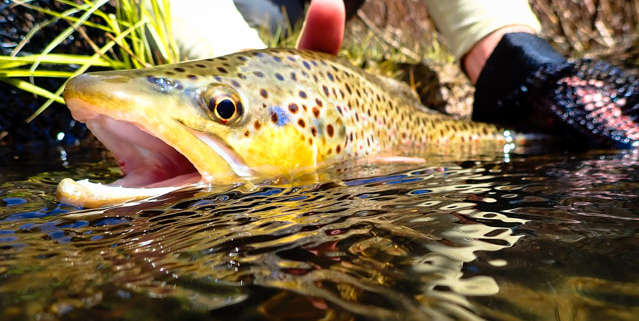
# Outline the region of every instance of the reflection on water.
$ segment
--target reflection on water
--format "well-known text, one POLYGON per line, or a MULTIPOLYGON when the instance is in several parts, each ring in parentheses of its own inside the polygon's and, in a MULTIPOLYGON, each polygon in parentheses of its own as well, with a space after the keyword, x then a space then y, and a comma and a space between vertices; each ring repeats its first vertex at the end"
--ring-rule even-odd
POLYGON ((80 210, 58 203, 51 196, 60 177, 69 176, 108 180, 117 174, 110 162, 95 163, 103 157, 71 152, 58 161, 45 164, 36 158, 3 160, 0 217, 0 319, 131 320, 225 319, 413 319, 584 320, 633 319, 639 311, 637 232, 639 216, 637 157, 633 152, 604 154, 536 156, 498 155, 460 157, 430 156, 427 165, 349 163, 326 170, 322 175, 331 178, 319 183, 300 186, 218 187, 207 190, 185 190, 147 202, 98 210, 80 210))

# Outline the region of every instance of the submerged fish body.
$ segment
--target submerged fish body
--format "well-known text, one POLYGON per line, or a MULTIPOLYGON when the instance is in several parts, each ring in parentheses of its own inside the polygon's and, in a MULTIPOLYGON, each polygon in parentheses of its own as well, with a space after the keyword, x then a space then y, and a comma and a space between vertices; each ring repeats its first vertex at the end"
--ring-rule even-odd
POLYGON ((379 154, 395 155, 408 146, 419 147, 504 140, 503 131, 493 125, 455 119, 427 109, 405 90, 388 80, 367 74, 340 58, 322 53, 289 49, 268 49, 260 51, 244 52, 222 57, 135 70, 88 73, 71 79, 63 95, 75 119, 85 123, 115 156, 125 176, 111 185, 124 187, 103 191, 97 190, 95 184, 65 180, 59 185, 58 194, 64 202, 91 207, 153 195, 171 188, 201 181, 208 183, 225 184, 253 178, 284 177, 311 170, 331 160, 379 154), (136 187, 136 193, 127 192, 136 187))

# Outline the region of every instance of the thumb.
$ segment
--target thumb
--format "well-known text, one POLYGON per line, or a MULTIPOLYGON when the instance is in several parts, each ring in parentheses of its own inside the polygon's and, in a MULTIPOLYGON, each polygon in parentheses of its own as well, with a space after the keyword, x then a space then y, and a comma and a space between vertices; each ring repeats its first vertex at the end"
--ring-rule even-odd
POLYGON ((345 10, 343 0, 313 0, 309 6, 304 24, 297 45, 298 49, 304 49, 318 51, 333 54, 337 54, 340 48, 344 34, 345 16, 345 10))

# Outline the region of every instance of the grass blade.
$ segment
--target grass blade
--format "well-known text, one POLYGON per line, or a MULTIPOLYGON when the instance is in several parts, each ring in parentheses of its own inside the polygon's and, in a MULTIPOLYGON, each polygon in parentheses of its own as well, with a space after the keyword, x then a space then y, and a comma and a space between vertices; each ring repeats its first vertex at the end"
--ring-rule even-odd
MULTIPOLYGON (((140 21, 119 35, 115 39, 118 41, 120 41, 125 37, 132 32, 142 27, 149 22, 148 18, 143 17, 140 21)), ((54 101, 58 101, 53 98, 49 98, 44 104, 29 117, 26 121, 29 122, 31 121, 50 106, 54 101)), ((109 41, 106 45, 102 47, 98 53, 95 54, 90 58, 96 61, 100 59, 100 55, 105 53, 113 47, 117 43, 114 41, 109 41)), ((72 74, 75 76, 81 74, 85 72, 93 65, 91 60, 87 62, 72 74)), ((65 87, 68 80, 53 94, 58 96, 62 93, 65 87)))
POLYGON ((8 64, 13 63, 26 64, 38 62, 53 64, 59 64, 76 65, 83 64, 90 62, 95 66, 106 67, 121 68, 125 65, 117 61, 110 61, 100 58, 96 60, 91 56, 60 54, 48 54, 40 54, 17 57, 5 56, 0 55, 0 64, 8 64))
POLYGON ((64 104, 63 98, 58 94, 51 93, 51 92, 40 87, 34 85, 29 82, 20 79, 0 77, 0 81, 7 83, 19 89, 38 95, 59 103, 64 104))
MULTIPOLYGON (((94 6, 87 9, 78 20, 79 21, 74 22, 72 26, 65 29, 64 31, 48 44, 42 52, 42 55, 45 55, 49 53, 67 38, 84 22, 100 7, 107 3, 110 0, 99 0, 94 3, 94 6)), ((33 72, 39 65, 41 61, 35 61, 31 68, 33 72)))
POLYGON ((73 72, 64 71, 46 70, 38 70, 33 72, 29 70, 23 69, 13 69, 11 70, 0 70, 0 77, 8 77, 12 78, 19 77, 42 77, 63 78, 67 78, 73 76, 73 72))

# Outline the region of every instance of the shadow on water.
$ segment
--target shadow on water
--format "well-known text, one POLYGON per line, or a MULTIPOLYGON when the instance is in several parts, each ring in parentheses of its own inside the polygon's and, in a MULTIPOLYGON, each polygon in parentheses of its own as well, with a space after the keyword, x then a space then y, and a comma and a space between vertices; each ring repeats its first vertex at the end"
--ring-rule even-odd
POLYGON ((66 175, 108 181, 117 175, 116 166, 101 155, 57 150, 45 165, 42 157, 4 158, 0 191, 0 319, 80 320, 273 319, 480 319, 523 320, 572 319, 583 320, 632 319, 639 311, 637 232, 639 217, 637 155, 632 153, 594 153, 579 155, 495 155, 466 157, 431 156, 426 165, 354 163, 326 169, 330 181, 302 186, 217 187, 206 190, 184 190, 146 202, 97 210, 80 210, 54 201, 55 182, 66 175))

